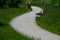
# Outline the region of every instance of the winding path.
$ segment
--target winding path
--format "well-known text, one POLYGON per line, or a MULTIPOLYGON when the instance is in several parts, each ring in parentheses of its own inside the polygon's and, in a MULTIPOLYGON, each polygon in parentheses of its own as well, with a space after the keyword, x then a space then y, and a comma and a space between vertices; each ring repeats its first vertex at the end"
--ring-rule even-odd
POLYGON ((33 37, 35 40, 39 40, 37 39, 41 40, 39 39, 44 40, 60 40, 60 36, 53 34, 43 29, 36 25, 35 20, 36 15, 35 14, 40 12, 42 9, 38 7, 32 6, 33 11, 26 13, 13 19, 10 23, 10 24, 15 30, 24 35, 26 35, 31 38, 33 37))

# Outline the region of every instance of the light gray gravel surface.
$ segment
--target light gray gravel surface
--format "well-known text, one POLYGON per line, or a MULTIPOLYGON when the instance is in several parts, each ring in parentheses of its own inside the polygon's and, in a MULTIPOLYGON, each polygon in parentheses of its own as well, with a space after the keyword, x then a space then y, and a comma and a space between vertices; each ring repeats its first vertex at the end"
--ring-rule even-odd
POLYGON ((11 27, 13 28, 18 32, 24 35, 28 35, 26 36, 32 38, 32 37, 37 40, 37 39, 46 40, 60 40, 60 36, 57 35, 49 32, 41 28, 37 25, 35 21, 36 13, 39 13, 42 9, 38 7, 34 6, 31 6, 33 10, 33 11, 26 13, 15 18, 10 22, 11 27))

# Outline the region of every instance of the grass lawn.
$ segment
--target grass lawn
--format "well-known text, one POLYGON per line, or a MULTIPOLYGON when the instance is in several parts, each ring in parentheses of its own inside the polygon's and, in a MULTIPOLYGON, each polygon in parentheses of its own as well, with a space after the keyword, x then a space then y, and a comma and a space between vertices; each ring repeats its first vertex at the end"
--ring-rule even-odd
MULTIPOLYGON (((55 34, 60 35, 60 7, 54 7, 49 4, 49 6, 47 6, 46 11, 43 16, 42 16, 39 18, 36 17, 36 21, 37 25, 38 25, 42 28, 51 32, 55 34)), ((44 4, 42 2, 40 5, 38 0, 34 1, 31 3, 31 4, 35 6, 37 6, 43 9, 44 8, 44 4)), ((49 3, 48 0, 47 3, 49 3)))
POLYGON ((0 26, 0 40, 32 40, 26 36, 24 36, 21 34, 15 31, 9 24, 11 20, 17 16, 22 15, 22 14, 27 12, 30 11, 28 8, 3 8, 5 9, 0 9, 0 22, 1 22, 5 24, 4 26, 0 26))
POLYGON ((39 18, 36 17, 36 21, 37 25, 38 25, 42 28, 49 31, 58 35, 60 35, 60 7, 56 7, 48 6, 46 9, 45 15, 44 15, 39 18))

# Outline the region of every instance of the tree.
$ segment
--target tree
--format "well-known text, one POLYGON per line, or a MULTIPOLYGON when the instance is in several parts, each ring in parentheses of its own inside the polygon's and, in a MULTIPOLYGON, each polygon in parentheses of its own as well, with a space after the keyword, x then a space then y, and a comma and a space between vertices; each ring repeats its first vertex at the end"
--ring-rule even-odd
POLYGON ((44 0, 44 13, 46 9, 46 0, 44 0))
POLYGON ((0 0, 0 8, 4 8, 2 7, 6 6, 6 4, 7 0, 0 0))
POLYGON ((4 8, 6 5, 10 7, 18 7, 21 2, 22 4, 22 1, 20 0, 0 0, 0 8, 4 8))
POLYGON ((58 0, 58 3, 60 7, 60 0, 58 0))
POLYGON ((0 27, 3 26, 5 25, 1 22, 0 23, 0 27))
POLYGON ((31 5, 32 0, 27 0, 26 2, 28 6, 29 9, 32 10, 31 5))
POLYGON ((22 4, 21 0, 11 0, 9 4, 8 2, 8 6, 11 7, 16 7, 17 8, 18 7, 21 2, 22 4))

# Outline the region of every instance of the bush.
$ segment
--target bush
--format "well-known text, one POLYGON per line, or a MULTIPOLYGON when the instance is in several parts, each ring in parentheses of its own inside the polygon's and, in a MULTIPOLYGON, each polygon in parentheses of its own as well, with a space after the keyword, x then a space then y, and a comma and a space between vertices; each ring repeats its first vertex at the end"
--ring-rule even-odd
POLYGON ((4 24, 0 22, 0 26, 3 26, 4 24))

